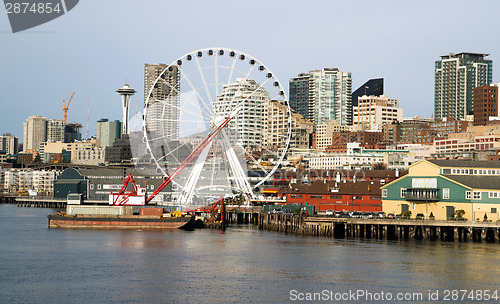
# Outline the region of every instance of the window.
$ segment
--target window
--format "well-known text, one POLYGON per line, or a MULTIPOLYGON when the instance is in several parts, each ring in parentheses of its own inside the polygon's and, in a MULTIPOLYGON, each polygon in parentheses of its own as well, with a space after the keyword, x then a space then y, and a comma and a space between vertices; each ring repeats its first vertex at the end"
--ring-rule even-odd
POLYGON ((497 208, 491 208, 491 213, 497 213, 497 208))
POLYGON ((487 197, 492 198, 500 198, 500 192, 496 191, 494 192, 489 192, 489 196, 487 197))
POLYGON ((407 189, 405 188, 401 188, 400 191, 400 196, 401 198, 405 198, 406 197, 407 189))
POLYGON ((94 188, 94 184, 90 184, 90 189, 93 190, 94 188))
POLYGON ((302 198, 302 195, 296 194, 291 194, 291 198, 302 198))
POLYGON ((321 199, 324 197, 321 195, 311 195, 310 198, 313 199, 321 199))
POLYGON ((450 189, 448 188, 443 188, 443 199, 449 199, 450 197, 450 189))
POLYGON ((388 192, 387 189, 382 189, 382 197, 387 197, 388 196, 388 192))
POLYGON ((465 194, 466 199, 471 199, 471 191, 466 191, 465 194))
POLYGON ((330 199, 342 199, 342 196, 340 195, 330 195, 330 199))
POLYGON ((477 191, 474 191, 473 194, 473 199, 476 200, 480 200, 481 198, 481 192, 477 191))

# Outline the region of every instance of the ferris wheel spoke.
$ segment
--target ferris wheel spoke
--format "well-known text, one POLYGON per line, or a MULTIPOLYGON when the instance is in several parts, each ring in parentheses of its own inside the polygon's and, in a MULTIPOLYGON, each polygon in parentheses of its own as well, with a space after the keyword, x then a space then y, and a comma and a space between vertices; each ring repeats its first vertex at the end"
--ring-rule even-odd
POLYGON ((257 159, 254 158, 252 154, 245 150, 245 154, 253 160, 256 165, 257 163, 257 165, 261 170, 265 172, 266 175, 270 174, 269 173, 260 163, 257 159))
MULTIPOLYGON (((178 109, 180 111, 194 115, 197 117, 202 118, 200 119, 205 119, 203 116, 198 113, 190 111, 186 109, 176 105, 170 104, 167 102, 163 100, 161 100, 155 99, 155 101, 162 103, 166 106, 167 106, 178 109)), ((154 120, 157 118, 151 118, 150 119, 154 120)))
MULTIPOLYGON (((211 116, 213 113, 213 111, 205 101, 201 95, 198 90, 192 83, 187 74, 185 74, 181 69, 181 73, 183 77, 183 79, 185 79, 191 88, 195 93, 203 105, 203 109, 205 109, 208 111, 208 115, 211 116)), ((208 97, 210 97, 209 95, 208 97)))
POLYGON ((229 85, 231 83, 233 74, 235 69, 235 65, 237 60, 237 56, 234 56, 230 71, 228 78, 227 85, 229 85))
MULTIPOLYGON (((205 114, 209 116, 213 114, 211 114, 211 109, 207 109, 205 105, 205 103, 203 107, 200 107, 200 105, 196 103, 188 96, 185 96, 188 94, 184 94, 184 99, 186 100, 192 105, 197 108, 200 108, 200 111, 205 113, 205 114)), ((183 95, 183 94, 181 94, 178 89, 173 86, 168 82, 164 79, 160 78, 160 82, 161 81, 173 89, 179 97, 183 95)))
POLYGON ((216 99, 219 94, 218 91, 219 82, 218 84, 218 74, 219 70, 218 63, 218 56, 214 56, 214 61, 215 85, 215 93, 216 99))
POLYGON ((203 82, 207 96, 210 99, 208 100, 212 100, 212 99, 209 88, 208 87, 203 70, 201 67, 200 63, 197 56, 196 58, 195 56, 195 60, 198 68, 198 71, 203 82))

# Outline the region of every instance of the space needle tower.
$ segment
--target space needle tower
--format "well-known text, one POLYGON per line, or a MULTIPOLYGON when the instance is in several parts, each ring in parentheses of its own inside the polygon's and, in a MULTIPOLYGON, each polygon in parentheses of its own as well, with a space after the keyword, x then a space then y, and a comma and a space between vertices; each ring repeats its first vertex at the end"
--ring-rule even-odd
POLYGON ((137 92, 127 84, 124 84, 122 88, 118 89, 116 92, 120 95, 122 99, 123 114, 122 127, 122 134, 128 134, 129 132, 129 110, 130 98, 137 92))

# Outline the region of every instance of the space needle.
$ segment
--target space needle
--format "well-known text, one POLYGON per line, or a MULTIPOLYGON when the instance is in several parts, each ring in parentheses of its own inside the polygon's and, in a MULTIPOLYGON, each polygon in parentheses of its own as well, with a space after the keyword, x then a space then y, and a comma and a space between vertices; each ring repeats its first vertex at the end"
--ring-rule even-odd
POLYGON ((130 98, 137 92, 127 84, 124 84, 122 88, 118 89, 116 92, 121 96, 122 100, 123 113, 122 128, 122 134, 128 134, 129 132, 129 110, 130 98))

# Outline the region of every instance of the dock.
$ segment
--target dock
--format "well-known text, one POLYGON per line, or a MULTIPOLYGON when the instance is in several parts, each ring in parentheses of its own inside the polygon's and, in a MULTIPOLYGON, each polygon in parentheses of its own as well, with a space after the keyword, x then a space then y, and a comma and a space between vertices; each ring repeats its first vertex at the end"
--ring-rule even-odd
POLYGON ((314 216, 305 217, 289 215, 260 213, 258 217, 258 226, 260 230, 274 231, 288 234, 338 238, 355 238, 401 240, 407 240, 411 238, 418 240, 428 239, 432 241, 438 240, 451 242, 455 241, 466 242, 470 240, 474 242, 485 241, 489 243, 500 242, 500 222, 447 221, 403 219, 375 219, 341 218, 314 216))

